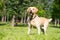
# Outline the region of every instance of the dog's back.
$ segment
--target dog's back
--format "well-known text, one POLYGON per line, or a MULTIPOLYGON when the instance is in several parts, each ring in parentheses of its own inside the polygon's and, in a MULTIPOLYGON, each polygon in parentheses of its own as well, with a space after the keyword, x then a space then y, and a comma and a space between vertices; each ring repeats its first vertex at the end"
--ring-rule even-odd
POLYGON ((44 23, 49 22, 47 23, 51 22, 52 19, 48 19, 43 17, 40 17, 40 25, 44 25, 44 23))

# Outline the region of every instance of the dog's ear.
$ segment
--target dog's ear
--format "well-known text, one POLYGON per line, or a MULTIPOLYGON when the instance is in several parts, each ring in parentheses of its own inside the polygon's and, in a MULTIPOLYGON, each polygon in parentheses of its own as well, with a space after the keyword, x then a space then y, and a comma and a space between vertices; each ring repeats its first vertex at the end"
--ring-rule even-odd
POLYGON ((30 7, 32 8, 32 12, 36 14, 38 10, 36 7, 30 7))
POLYGON ((38 10, 36 7, 35 8, 34 6, 35 12, 36 14, 38 10))
POLYGON ((27 7, 27 12, 31 11, 30 10, 30 6, 28 9, 27 7))

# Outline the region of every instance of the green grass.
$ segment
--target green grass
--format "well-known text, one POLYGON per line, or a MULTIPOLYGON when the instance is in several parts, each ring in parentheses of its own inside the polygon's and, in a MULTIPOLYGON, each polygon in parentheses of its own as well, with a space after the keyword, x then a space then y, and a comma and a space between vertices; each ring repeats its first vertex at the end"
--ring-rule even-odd
POLYGON ((60 40, 60 28, 53 27, 55 26, 53 25, 51 23, 47 29, 47 35, 44 35, 42 31, 41 32, 40 36, 39 34, 38 36, 37 29, 36 28, 32 28, 31 31, 30 35, 27 35, 27 33, 28 27, 25 25, 19 24, 18 26, 12 27, 9 25, 11 23, 0 23, 0 40, 60 40))

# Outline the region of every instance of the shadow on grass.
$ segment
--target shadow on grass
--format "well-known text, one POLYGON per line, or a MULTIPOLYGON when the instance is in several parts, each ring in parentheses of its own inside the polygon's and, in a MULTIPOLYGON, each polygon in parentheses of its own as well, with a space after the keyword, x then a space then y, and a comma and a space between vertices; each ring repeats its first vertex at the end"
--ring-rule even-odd
POLYGON ((6 25, 6 23, 0 23, 0 26, 2 26, 6 25))
POLYGON ((60 26, 57 26, 53 25, 49 27, 60 28, 60 26))
POLYGON ((27 25, 23 24, 19 24, 15 25, 15 27, 27 27, 27 25))
POLYGON ((34 35, 38 33, 36 33, 31 33, 28 35, 34 35))

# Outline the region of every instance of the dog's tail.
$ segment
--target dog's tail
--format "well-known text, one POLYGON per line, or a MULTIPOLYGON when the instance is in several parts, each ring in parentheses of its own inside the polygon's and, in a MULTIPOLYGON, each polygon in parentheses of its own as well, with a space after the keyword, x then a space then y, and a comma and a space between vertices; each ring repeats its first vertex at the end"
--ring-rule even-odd
POLYGON ((53 21, 52 20, 52 18, 48 19, 49 22, 53 21))

